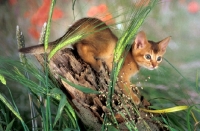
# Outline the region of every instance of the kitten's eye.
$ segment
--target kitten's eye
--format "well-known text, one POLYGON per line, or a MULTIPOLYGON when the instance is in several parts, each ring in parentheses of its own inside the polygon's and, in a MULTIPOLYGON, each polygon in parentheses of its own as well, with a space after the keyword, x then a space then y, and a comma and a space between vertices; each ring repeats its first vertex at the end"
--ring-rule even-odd
POLYGON ((162 57, 160 55, 157 59, 157 61, 161 61, 162 59, 162 57))
POLYGON ((151 59, 151 55, 150 54, 146 54, 145 57, 148 61, 149 60, 151 59))

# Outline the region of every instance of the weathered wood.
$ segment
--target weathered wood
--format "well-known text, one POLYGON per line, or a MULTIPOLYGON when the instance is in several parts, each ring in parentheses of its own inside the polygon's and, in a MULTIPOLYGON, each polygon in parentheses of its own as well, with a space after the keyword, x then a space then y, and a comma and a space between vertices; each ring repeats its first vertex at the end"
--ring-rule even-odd
MULTIPOLYGON (((106 103, 108 88, 109 78, 109 74, 105 64, 103 70, 99 73, 96 72, 87 64, 79 57, 76 51, 68 48, 67 48, 57 52, 49 62, 49 68, 52 75, 61 85, 66 91, 67 96, 69 99, 77 114, 83 123, 94 130, 99 131, 101 128, 103 121, 103 117, 106 113, 109 117, 110 112, 106 107, 106 103), (67 79, 75 84, 81 85, 101 92, 101 95, 90 94, 86 94, 69 85, 60 79, 59 76, 60 75, 67 79)), ((139 111, 139 114, 135 112, 135 108, 140 108, 135 106, 128 98, 124 96, 117 86, 115 88, 115 93, 113 97, 113 101, 112 105, 113 111, 118 122, 120 130, 128 130, 125 124, 128 120, 133 120, 137 127, 139 131, 146 130, 154 130, 152 131, 165 130, 160 125, 151 119, 152 116, 150 114, 139 111), (125 119, 119 114, 121 113, 127 118, 125 119), (130 114, 126 113, 126 109, 127 109, 130 114)), ((44 60, 42 55, 37 55, 36 57, 43 66, 44 60)), ((147 107, 150 103, 143 101, 140 106, 147 107)))

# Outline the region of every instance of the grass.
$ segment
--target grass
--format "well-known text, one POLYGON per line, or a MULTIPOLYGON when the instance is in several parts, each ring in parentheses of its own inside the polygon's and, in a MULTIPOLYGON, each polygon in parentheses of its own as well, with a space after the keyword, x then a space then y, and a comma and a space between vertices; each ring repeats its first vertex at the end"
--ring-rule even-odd
MULTIPOLYGON (((2 94, 0 94, 0 130, 40 130, 42 129, 46 131, 59 130, 75 130, 79 131, 80 129, 79 121, 72 107, 68 102, 64 93, 59 89, 57 85, 48 78, 48 70, 44 72, 36 67, 33 63, 29 63, 25 57, 21 55, 21 62, 2 58, 0 58, 0 77, 2 85, 8 90, 9 97, 2 94), (9 83, 10 81, 17 83, 27 89, 31 106, 29 114, 30 118, 26 118, 21 113, 17 106, 10 90, 9 83)), ((189 130, 189 131, 198 130, 200 117, 199 114, 199 103, 191 99, 187 89, 189 88, 199 94, 199 70, 194 76, 195 80, 191 79, 177 71, 172 63, 171 65, 164 61, 164 63, 158 71, 148 71, 144 69, 133 79, 133 83, 138 83, 138 85, 143 87, 142 94, 149 99, 152 104, 151 108, 159 110, 172 107, 176 107, 179 105, 189 105, 187 110, 171 113, 164 113, 160 116, 155 118, 159 122, 164 123, 167 128, 172 131, 176 131, 189 130)), ((131 30, 125 30, 116 48, 117 56, 115 60, 114 59, 115 65, 111 77, 112 81, 111 86, 114 87, 118 72, 123 61, 120 57, 123 51, 130 48, 129 42, 134 36, 141 25, 148 12, 149 7, 141 10, 136 10, 131 17, 137 18, 138 22, 132 21, 133 25, 128 28, 131 30), (120 62, 120 64, 115 64, 120 62)), ((105 116, 105 122, 102 129, 116 130, 113 126, 107 125, 108 120, 105 116)), ((22 46, 24 40, 18 31, 18 41, 22 46)), ((131 130, 136 130, 133 122, 126 126, 131 130)), ((41 41, 47 41, 44 43, 48 43, 48 32, 41 41)), ((50 28, 50 22, 51 18, 49 18, 49 22, 47 24, 47 33, 50 28)), ((113 88, 109 88, 109 93, 111 97, 113 93, 113 88)), ((111 98, 107 100, 110 104, 111 98)), ((83 87, 79 90, 85 90, 83 87)), ((108 105, 109 109, 112 105, 108 105)), ((53 2, 52 7, 52 12, 54 2, 53 2)))

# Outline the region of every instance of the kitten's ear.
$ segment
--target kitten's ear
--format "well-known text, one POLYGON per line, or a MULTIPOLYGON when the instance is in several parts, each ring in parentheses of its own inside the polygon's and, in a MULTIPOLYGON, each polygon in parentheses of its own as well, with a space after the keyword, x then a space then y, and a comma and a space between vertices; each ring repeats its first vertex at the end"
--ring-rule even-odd
POLYGON ((147 40, 146 35, 144 31, 140 31, 137 35, 135 39, 134 48, 135 49, 141 49, 145 47, 146 45, 147 40))
POLYGON ((159 45, 162 52, 165 52, 171 38, 172 37, 168 37, 159 42, 159 45))

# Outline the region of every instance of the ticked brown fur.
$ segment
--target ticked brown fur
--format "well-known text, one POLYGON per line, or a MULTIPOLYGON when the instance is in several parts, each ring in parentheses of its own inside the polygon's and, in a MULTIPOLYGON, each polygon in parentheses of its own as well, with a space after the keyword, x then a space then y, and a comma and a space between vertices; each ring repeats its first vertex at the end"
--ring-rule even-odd
POLYGON ((146 36, 144 32, 142 31, 140 31, 137 35, 132 45, 131 49, 128 53, 125 60, 121 70, 120 71, 119 76, 119 80, 118 84, 119 84, 121 89, 122 89, 124 94, 131 97, 136 104, 140 104, 140 100, 137 96, 133 91, 132 88, 134 88, 133 84, 132 87, 130 81, 131 76, 135 75, 139 70, 141 66, 150 70, 152 70, 156 69, 159 65, 162 60, 162 56, 165 54, 167 46, 169 42, 171 37, 168 37, 164 39, 159 42, 148 41, 146 36))
MULTIPOLYGON (((92 66, 92 68, 98 72, 101 70, 102 65, 102 61, 104 61, 108 67, 110 72, 112 69, 112 62, 114 54, 114 49, 116 45, 118 39, 112 32, 105 23, 95 18, 83 18, 74 23, 63 36, 54 42, 50 42, 47 51, 47 53, 53 48, 60 42, 73 35, 84 35, 85 37, 79 41, 73 44, 73 46, 77 51, 81 58, 86 62, 92 66)), ((168 37, 163 40, 159 42, 148 41, 144 32, 142 31, 137 34, 137 35, 130 51, 128 52, 121 70, 119 76, 118 84, 126 96, 130 96, 135 104, 139 104, 140 100, 137 95, 133 92, 130 81, 131 76, 135 75, 139 71, 140 67, 144 67, 150 70, 156 69, 161 61, 163 56, 165 52, 170 39, 170 37, 168 37)), ((23 53, 27 53, 38 54, 44 53, 44 44, 34 46, 20 49, 19 51, 23 53)))

